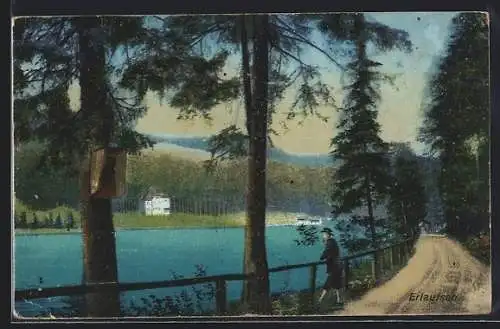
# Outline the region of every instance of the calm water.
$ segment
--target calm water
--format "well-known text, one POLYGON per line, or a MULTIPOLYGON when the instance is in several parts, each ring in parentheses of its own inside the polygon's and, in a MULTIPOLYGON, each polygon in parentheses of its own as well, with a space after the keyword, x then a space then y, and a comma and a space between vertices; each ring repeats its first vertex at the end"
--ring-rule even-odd
MULTIPOLYGON (((244 228, 231 228, 229 229, 180 229, 134 230, 118 231, 116 240, 120 282, 141 282, 167 280, 172 279, 173 273, 187 277, 193 277, 196 270, 196 265, 203 265, 208 275, 242 273, 244 228)), ((63 234, 61 235, 36 235, 16 236, 15 241, 15 289, 80 284, 82 277, 82 240, 80 234, 63 234), (40 285, 40 277, 43 281, 40 285)), ((297 246, 294 240, 299 237, 295 227, 267 227, 267 249, 269 266, 273 267, 282 265, 317 261, 322 250, 322 245, 308 246, 297 246)), ((308 288, 308 268, 271 274, 271 291, 277 292, 285 288, 296 290, 308 288)), ((57 307, 57 299, 46 299, 28 303, 17 303, 16 310, 22 315, 31 316, 38 310, 42 310, 48 306, 57 307)), ((126 293, 124 298, 128 301, 150 294, 165 295, 183 288, 170 288, 126 293)), ((228 299, 238 299, 241 293, 241 282, 228 282, 228 299)), ((325 279, 324 267, 320 267, 317 278, 319 286, 325 279)))

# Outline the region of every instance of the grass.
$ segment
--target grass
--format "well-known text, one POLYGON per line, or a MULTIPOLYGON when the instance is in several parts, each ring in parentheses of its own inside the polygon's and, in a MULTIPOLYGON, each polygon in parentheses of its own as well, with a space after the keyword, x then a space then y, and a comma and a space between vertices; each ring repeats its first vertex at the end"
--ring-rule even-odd
POLYGON ((239 227, 244 225, 244 222, 238 221, 235 217, 230 215, 218 216, 200 215, 180 213, 174 213, 168 216, 148 216, 138 213, 120 213, 114 215, 114 223, 117 228, 182 228, 205 227, 239 227))
MULTIPOLYGON (((137 304, 123 305, 122 311, 125 316, 150 316, 203 315, 207 316, 216 315, 213 310, 208 309, 207 305, 213 307, 215 303, 215 286, 210 283, 202 286, 193 286, 184 288, 182 292, 160 297, 153 294, 141 299, 137 304), (206 305, 198 310, 198 305, 206 305), (170 299, 170 304, 165 302, 170 299)), ((342 305, 336 304, 334 293, 329 293, 321 304, 317 304, 322 284, 318 283, 313 297, 308 289, 301 291, 291 291, 287 283, 281 291, 271 294, 272 315, 280 316, 297 315, 330 314, 338 310, 342 309, 342 305)), ((366 280, 367 277, 371 277, 371 265, 370 260, 364 260, 359 265, 352 268, 350 283, 362 281, 366 283, 354 289, 350 288, 344 295, 344 303, 348 303, 361 298, 366 292, 374 287, 373 280, 366 280)), ((249 315, 248 308, 239 300, 229 300, 226 315, 232 316, 249 315)), ((85 316, 80 311, 78 301, 79 297, 73 297, 66 301, 75 314, 72 316, 85 316)), ((405 264, 401 264, 387 275, 392 277, 405 264)), ((203 277, 206 273, 197 272, 192 276, 199 276, 203 277)), ((63 318, 69 315, 58 315, 63 318)), ((174 279, 183 277, 172 277, 174 279)))
MULTIPOLYGON (((294 315, 329 314, 336 310, 341 309, 341 305, 336 304, 335 300, 335 296, 333 292, 328 293, 321 304, 317 304, 321 290, 321 284, 317 283, 316 289, 312 300, 310 291, 306 289, 302 291, 289 291, 287 286, 279 293, 275 293, 271 296, 272 310, 272 315, 285 316, 294 315)), ((349 283, 349 288, 344 295, 344 303, 351 302, 360 298, 369 290, 375 287, 375 282, 372 278, 372 270, 371 261, 366 259, 356 266, 351 267, 349 283)), ((228 315, 240 315, 248 313, 246 307, 239 301, 230 301, 228 307, 228 315)), ((386 280, 395 275, 400 268, 405 265, 401 265, 391 271, 385 271, 386 280)))
POLYGON ((491 255, 490 251, 491 245, 491 238, 489 233, 483 233, 476 236, 469 237, 463 241, 463 244, 473 256, 479 260, 486 265, 490 265, 491 259, 490 260, 491 255))
MULTIPOLYGON (((139 213, 114 213, 113 218, 114 224, 117 229, 140 229, 163 228, 226 228, 243 227, 245 224, 245 213, 241 212, 219 216, 202 215, 183 213, 172 213, 171 215, 149 216, 139 213)), ((43 222, 50 212, 55 218, 59 213, 64 221, 68 213, 72 212, 77 228, 81 227, 80 222, 80 215, 78 211, 69 207, 63 206, 44 211, 31 209, 22 203, 16 200, 15 207, 15 212, 19 215, 22 211, 27 212, 28 222, 31 222, 35 213, 39 221, 43 222)), ((295 218, 294 214, 290 214, 278 212, 272 212, 267 215, 268 224, 277 225, 291 224, 295 222, 295 218)), ((22 234, 54 234, 72 232, 78 232, 80 229, 73 229, 69 230, 64 229, 44 228, 36 229, 16 229, 16 232, 22 234)))

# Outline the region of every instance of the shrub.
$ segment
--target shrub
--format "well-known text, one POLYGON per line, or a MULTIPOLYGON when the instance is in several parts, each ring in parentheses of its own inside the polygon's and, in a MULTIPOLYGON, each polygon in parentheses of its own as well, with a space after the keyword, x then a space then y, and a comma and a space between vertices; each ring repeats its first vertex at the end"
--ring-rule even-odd
POLYGON ((14 215, 14 227, 17 228, 19 227, 19 223, 20 221, 19 216, 16 212, 14 215))
POLYGON ((54 227, 57 228, 63 228, 62 217, 61 219, 60 213, 58 213, 55 220, 54 227))
POLYGON ((46 215, 44 221, 43 227, 46 228, 50 228, 51 226, 50 219, 48 215, 46 215))
POLYGON ((490 243, 491 243, 489 234, 483 232, 476 236, 471 237, 466 240, 465 243, 466 248, 471 252, 471 254, 477 258, 484 263, 489 264, 490 262, 490 243))
POLYGON ((19 228, 27 228, 28 226, 27 218, 27 214, 24 210, 23 212, 21 212, 19 220, 19 228))
POLYGON ((54 213, 50 212, 48 213, 49 225, 48 227, 54 227, 55 223, 54 222, 53 214, 54 213))
POLYGON ((36 229, 40 227, 40 224, 37 216, 36 213, 33 213, 33 219, 31 224, 31 228, 34 229, 36 229))
POLYGON ((350 281, 349 281, 348 285, 348 289, 350 297, 352 298, 356 298, 361 296, 362 295, 368 290, 374 287, 375 287, 376 283, 374 279, 371 275, 367 275, 363 278, 358 279, 350 281))
MULTIPOLYGON (((122 306, 122 312, 128 316, 176 316, 181 315, 185 316, 192 315, 208 315, 214 313, 207 304, 215 305, 214 303, 215 289, 212 283, 207 283, 200 286, 191 286, 191 294, 188 289, 184 289, 179 293, 175 293, 161 298, 152 294, 145 298, 141 298, 142 304, 137 304, 132 302, 127 306, 122 306)), ((201 265, 196 265, 195 277, 202 277, 206 276, 206 269, 201 265)), ((181 279, 184 277, 173 272, 172 274, 173 280, 181 279)))
POLYGON ((75 219, 74 221, 73 213, 70 211, 69 210, 67 217, 67 228, 75 228, 76 226, 75 219))

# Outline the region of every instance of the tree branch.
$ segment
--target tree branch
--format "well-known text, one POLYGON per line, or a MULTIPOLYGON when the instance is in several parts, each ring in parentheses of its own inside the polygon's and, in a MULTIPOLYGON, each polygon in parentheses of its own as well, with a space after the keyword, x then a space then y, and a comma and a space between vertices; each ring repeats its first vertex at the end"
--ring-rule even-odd
POLYGON ((274 24, 277 28, 280 28, 295 36, 285 35, 283 35, 283 37, 288 38, 295 41, 301 42, 310 46, 320 52, 324 55, 338 67, 342 70, 344 71, 346 68, 342 65, 332 57, 324 50, 310 41, 306 39, 301 35, 295 32, 287 23, 280 19, 281 18, 275 17, 277 18, 275 19, 285 26, 281 26, 274 24))

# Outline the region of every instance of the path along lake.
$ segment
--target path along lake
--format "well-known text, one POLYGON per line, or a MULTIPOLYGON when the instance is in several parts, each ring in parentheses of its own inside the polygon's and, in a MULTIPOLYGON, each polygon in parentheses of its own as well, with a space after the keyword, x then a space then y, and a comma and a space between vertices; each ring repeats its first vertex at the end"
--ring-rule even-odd
MULTIPOLYGON (((164 229, 118 230, 116 236, 119 277, 119 282, 147 282, 173 279, 173 273, 187 277, 194 277, 197 265, 203 265, 207 275, 243 273, 244 228, 228 228, 214 229, 200 228, 198 229, 164 229)), ((82 284, 82 234, 63 234, 17 235, 15 239, 15 288, 20 289, 82 284)), ((318 261, 323 247, 321 243, 310 246, 298 246, 295 240, 300 238, 295 226, 273 226, 266 229, 268 262, 270 267, 318 261)), ((309 268, 305 268, 277 273, 271 273, 271 291, 278 292, 284 289, 298 290, 308 288, 309 268)), ((29 302, 16 302, 16 313, 25 316, 32 316, 49 307, 56 307, 57 299, 45 299, 29 302)), ((163 297, 183 289, 190 291, 190 287, 128 292, 123 295, 126 300, 134 300, 153 294, 163 297)), ((241 294, 242 285, 241 281, 232 281, 227 284, 228 300, 238 299, 241 294)), ((318 267, 317 286, 321 285, 326 278, 325 267, 318 267)))

